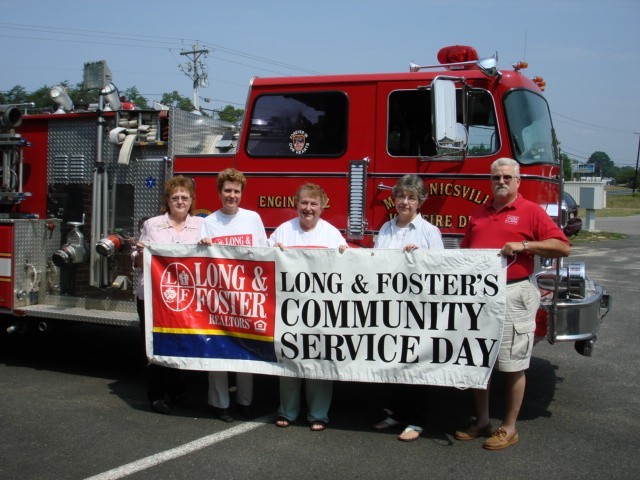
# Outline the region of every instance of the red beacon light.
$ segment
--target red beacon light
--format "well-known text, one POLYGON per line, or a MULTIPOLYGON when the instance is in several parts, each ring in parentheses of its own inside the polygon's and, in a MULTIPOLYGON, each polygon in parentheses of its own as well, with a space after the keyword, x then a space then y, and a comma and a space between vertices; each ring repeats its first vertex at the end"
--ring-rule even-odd
POLYGON ((455 45, 442 48, 437 55, 438 62, 451 70, 460 70, 474 68, 475 63, 478 59, 478 55, 476 51, 473 47, 460 45, 455 45), (462 66, 461 63, 467 63, 462 66), (457 64, 455 65, 448 65, 449 64, 457 64))
POLYGON ((479 60, 476 50, 472 47, 459 45, 442 48, 438 53, 437 57, 439 64, 435 65, 422 66, 414 63, 411 61, 409 66, 410 72, 418 72, 423 69, 438 68, 444 67, 449 70, 464 70, 479 69, 487 76, 493 78, 500 78, 501 74, 497 67, 497 51, 493 56, 479 60))

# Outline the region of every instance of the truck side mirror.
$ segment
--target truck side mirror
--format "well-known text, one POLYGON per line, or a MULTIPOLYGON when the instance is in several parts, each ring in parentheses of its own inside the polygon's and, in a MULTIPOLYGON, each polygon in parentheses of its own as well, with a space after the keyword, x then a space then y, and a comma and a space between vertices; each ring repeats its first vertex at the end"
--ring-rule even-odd
POLYGON ((456 90, 454 81, 436 77, 432 84, 432 103, 433 109, 432 114, 433 122, 434 140, 438 147, 457 149, 461 150, 466 148, 468 139, 465 127, 457 121, 456 90))

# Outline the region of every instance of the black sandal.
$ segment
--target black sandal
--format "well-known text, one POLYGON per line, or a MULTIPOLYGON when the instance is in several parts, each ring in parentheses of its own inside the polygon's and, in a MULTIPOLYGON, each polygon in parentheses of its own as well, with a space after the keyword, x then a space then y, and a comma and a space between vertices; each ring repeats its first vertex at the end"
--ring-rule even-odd
POLYGON ((284 428, 289 427, 291 423, 288 419, 282 416, 278 416, 275 420, 275 424, 277 427, 284 428))
POLYGON ((320 421, 321 420, 316 420, 312 422, 311 421, 310 428, 312 431, 323 431, 326 427, 327 426, 326 422, 320 421))

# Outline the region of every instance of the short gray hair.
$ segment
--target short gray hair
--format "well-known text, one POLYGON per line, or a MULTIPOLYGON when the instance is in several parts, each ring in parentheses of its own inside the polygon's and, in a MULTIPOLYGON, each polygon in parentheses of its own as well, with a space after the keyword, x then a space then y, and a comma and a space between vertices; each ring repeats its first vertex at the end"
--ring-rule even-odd
POLYGON ((495 168, 502 166, 511 166, 514 168, 514 172, 516 177, 520 177, 519 165, 518 162, 513 159, 507 157, 499 158, 492 163, 490 169, 492 173, 495 168))
POLYGON ((408 191, 417 195, 421 206, 427 198, 427 189, 422 179, 418 176, 414 174, 406 174, 400 178, 392 190, 392 195, 394 198, 404 191, 408 191))

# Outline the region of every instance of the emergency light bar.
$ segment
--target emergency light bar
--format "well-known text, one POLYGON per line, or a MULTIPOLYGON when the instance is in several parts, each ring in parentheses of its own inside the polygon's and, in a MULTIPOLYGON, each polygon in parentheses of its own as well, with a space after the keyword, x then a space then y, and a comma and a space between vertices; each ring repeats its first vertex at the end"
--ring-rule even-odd
POLYGON ((449 64, 474 64, 478 59, 478 55, 476 51, 473 47, 467 46, 458 45, 454 46, 443 47, 438 53, 437 58, 440 63, 444 65, 449 64))
POLYGON ((436 65, 431 65, 423 66, 410 62, 410 72, 417 72, 422 69, 446 67, 449 70, 465 70, 475 68, 479 68, 486 76, 493 77, 500 76, 497 66, 498 57, 497 52, 491 57, 479 59, 476 51, 473 47, 457 45, 442 48, 438 53, 437 58, 440 63, 436 65))

